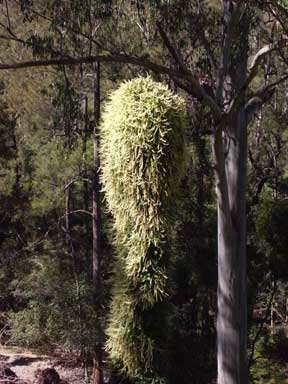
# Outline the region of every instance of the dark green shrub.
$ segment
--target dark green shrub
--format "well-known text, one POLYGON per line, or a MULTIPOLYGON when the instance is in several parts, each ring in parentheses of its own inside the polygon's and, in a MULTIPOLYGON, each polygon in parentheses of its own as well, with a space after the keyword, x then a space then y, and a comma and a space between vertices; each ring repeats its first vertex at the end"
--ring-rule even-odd
POLYGON ((257 218, 256 227, 256 231, 260 244, 260 246, 267 256, 269 265, 272 271, 278 278, 287 279, 287 271, 288 265, 287 260, 288 238, 287 234, 288 232, 288 200, 283 200, 279 201, 269 201, 264 203, 257 218))

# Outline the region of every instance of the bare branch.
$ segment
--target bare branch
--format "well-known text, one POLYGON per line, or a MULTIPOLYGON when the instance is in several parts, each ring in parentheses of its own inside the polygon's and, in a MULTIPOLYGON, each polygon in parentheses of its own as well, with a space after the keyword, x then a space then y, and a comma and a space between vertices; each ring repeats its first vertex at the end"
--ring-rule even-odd
MULTIPOLYGON (((285 74, 285 75, 281 77, 281 78, 274 82, 266 85, 265 87, 262 87, 262 91, 269 90, 267 89, 275 88, 275 87, 283 82, 288 79, 288 74, 285 74)), ((261 90, 257 91, 256 90, 256 95, 259 91, 261 90)))
POLYGON ((67 183, 64 187, 64 191, 68 189, 69 187, 75 183, 79 182, 80 181, 84 181, 88 182, 91 180, 81 177, 77 177, 73 179, 67 183))
POLYGON ((8 27, 11 31, 11 23, 9 13, 8 3, 7 0, 5 0, 6 12, 8 24, 8 27))
POLYGON ((82 213, 92 216, 92 212, 81 209, 77 209, 79 210, 70 211, 69 214, 69 215, 77 213, 82 213))
POLYGON ((157 21, 156 24, 160 35, 164 43, 174 60, 175 60, 176 64, 178 64, 181 69, 182 70, 186 70, 182 59, 181 56, 177 50, 172 44, 169 39, 169 38, 164 30, 161 25, 159 21, 157 21))
POLYGON ((217 77, 216 88, 216 98, 218 102, 222 99, 223 90, 224 84, 224 80, 227 74, 229 67, 231 51, 232 36, 234 31, 234 26, 237 25, 237 19, 239 18, 240 10, 242 4, 242 0, 235 4, 234 4, 232 12, 230 10, 231 0, 222 0, 222 11, 224 23, 223 28, 223 45, 218 73, 217 77))
POLYGON ((209 43, 205 35, 205 31, 203 30, 199 31, 198 32, 199 40, 200 40, 204 47, 206 51, 208 59, 210 63, 211 67, 216 74, 218 66, 217 61, 209 43))
POLYGON ((278 50, 282 48, 287 47, 288 41, 288 36, 283 36, 279 41, 269 44, 268 44, 263 47, 256 53, 251 62, 250 67, 250 72, 245 83, 245 84, 249 85, 254 78, 257 74, 258 68, 264 58, 269 54, 276 50, 278 50))
POLYGON ((98 62, 131 64, 132 65, 139 66, 157 73, 165 74, 173 78, 181 79, 189 82, 190 94, 201 100, 210 108, 213 115, 218 122, 222 116, 221 110, 213 98, 205 90, 200 84, 198 80, 188 71, 178 71, 153 62, 144 57, 124 54, 118 53, 113 54, 76 57, 65 57, 49 59, 24 61, 16 63, 4 63, 0 64, 0 70, 8 70, 48 66, 71 65, 77 65, 83 63, 93 63, 98 62))
POLYGON ((249 99, 245 106, 245 108, 248 120, 252 119, 251 118, 263 105, 264 104, 270 100, 273 95, 275 91, 276 86, 282 83, 286 80, 288 79, 288 74, 286 74, 276 81, 272 83, 267 84, 257 89, 249 99))
POLYGON ((263 105, 271 99, 275 92, 275 88, 272 88, 263 93, 263 96, 256 96, 249 99, 245 106, 246 117, 248 122, 249 123, 253 117, 263 106, 263 105))
MULTIPOLYGON (((165 45, 181 71, 182 74, 191 77, 191 73, 186 68, 180 53, 178 51, 176 47, 174 47, 168 36, 162 27, 159 21, 156 22, 159 33, 165 45)), ((187 86, 182 83, 183 84, 180 83, 178 79, 174 76, 175 77, 172 77, 175 83, 176 84, 182 89, 186 91, 190 94, 194 93, 193 89, 194 89, 195 84, 194 84, 187 86)), ((199 83, 196 79, 195 79, 202 89, 211 100, 216 104, 214 100, 199 83)), ((221 118, 221 112, 219 108, 217 107, 218 111, 217 112, 218 117, 215 119, 218 120, 221 118)))
MULTIPOLYGON (((288 29, 287 27, 277 12, 270 6, 268 6, 269 11, 270 11, 275 18, 281 26, 284 32, 287 33, 288 33, 288 29)), ((287 14, 288 16, 288 11, 287 14)))
MULTIPOLYGON (((269 54, 273 51, 278 50, 282 48, 287 46, 288 42, 288 37, 284 36, 281 40, 275 43, 267 45, 259 50, 254 57, 250 66, 250 71, 243 85, 233 100, 227 113, 226 114, 219 127, 222 129, 233 115, 243 100, 244 95, 252 81, 256 76, 258 72, 258 68, 262 60, 269 54)), ((269 96, 269 91, 274 87, 279 84, 287 78, 285 74, 285 76, 276 82, 271 84, 269 84, 262 88, 256 96, 259 97, 258 100, 262 97, 265 103, 267 100, 266 96, 270 97, 269 96)))
POLYGON ((281 5, 279 1, 277 0, 272 0, 263 5, 265 6, 266 5, 268 10, 269 10, 278 21, 284 30, 287 31, 287 27, 285 26, 283 21, 280 17, 280 15, 271 7, 274 7, 281 13, 286 17, 288 18, 288 9, 284 7, 286 6, 281 5))
POLYGON ((206 16, 203 12, 201 7, 199 7, 198 9, 197 16, 198 21, 199 19, 199 24, 197 21, 196 32, 195 29, 195 20, 192 16, 189 24, 191 36, 192 35, 196 33, 199 40, 202 44, 206 52, 210 65, 212 69, 216 76, 218 69, 218 65, 217 60, 212 48, 211 44, 208 40, 205 33, 206 29, 205 27, 206 23, 206 16))

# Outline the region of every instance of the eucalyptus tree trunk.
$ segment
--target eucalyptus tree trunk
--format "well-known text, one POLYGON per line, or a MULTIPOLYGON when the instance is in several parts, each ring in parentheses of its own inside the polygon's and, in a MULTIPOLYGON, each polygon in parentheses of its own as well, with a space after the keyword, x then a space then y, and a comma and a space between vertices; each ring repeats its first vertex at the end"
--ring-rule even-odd
POLYGON ((213 146, 216 175, 216 189, 218 200, 218 281, 217 304, 218 308, 217 325, 218 384, 247 384, 246 351, 246 267, 246 216, 245 201, 246 179, 247 137, 247 126, 245 114, 242 108, 237 114, 231 123, 229 131, 232 136, 230 140, 228 153, 225 160, 225 143, 221 132, 217 133, 213 139, 213 146))
MULTIPOLYGON (((218 384, 247 384, 248 380, 246 349, 247 318, 246 257, 246 190, 247 168, 247 120, 245 108, 245 97, 243 97, 229 120, 222 129, 215 127, 215 133, 212 139, 212 144, 216 181, 216 188, 218 207, 218 280, 217 303, 217 348, 218 384)), ((248 39, 249 25, 245 21, 245 10, 240 7, 235 12, 236 6, 234 1, 223 0, 224 28, 223 55, 217 83, 218 99, 222 104, 224 110, 245 83, 247 70, 248 39), (242 25, 237 25, 241 15, 242 25)))

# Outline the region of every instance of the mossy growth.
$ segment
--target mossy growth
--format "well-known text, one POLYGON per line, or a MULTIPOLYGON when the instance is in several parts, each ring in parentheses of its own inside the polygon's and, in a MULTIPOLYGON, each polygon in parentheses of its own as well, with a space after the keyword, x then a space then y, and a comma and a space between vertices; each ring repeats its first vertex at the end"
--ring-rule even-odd
POLYGON ((165 347, 166 328, 169 291, 168 275, 172 257, 173 218, 172 208, 175 203, 177 188, 185 163, 185 101, 170 91, 166 85, 154 81, 149 77, 139 77, 121 85, 117 90, 113 92, 104 112, 101 128, 101 148, 102 182, 109 211, 113 214, 116 255, 114 281, 110 318, 107 331, 108 339, 107 348, 113 361, 120 365, 127 375, 142 382, 157 383, 164 382, 160 372, 165 364, 161 357, 165 347))

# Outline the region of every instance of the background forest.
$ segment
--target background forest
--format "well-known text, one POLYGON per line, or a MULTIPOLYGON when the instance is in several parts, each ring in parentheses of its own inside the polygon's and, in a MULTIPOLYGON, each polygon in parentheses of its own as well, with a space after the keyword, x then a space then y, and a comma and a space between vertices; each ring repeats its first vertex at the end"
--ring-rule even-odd
MULTIPOLYGON (((99 139, 99 124, 111 94, 122 82, 140 76, 162 83, 184 100, 186 162, 178 187, 169 204, 172 208, 171 216, 172 260, 168 275, 169 295, 165 308, 145 313, 145 326, 159 344, 160 358, 153 369, 165 376, 169 383, 210 384, 216 379, 217 205, 211 145, 212 112, 175 72, 185 72, 186 65, 209 95, 214 86, 214 75, 220 59, 222 13, 221 0, 122 1, 114 0, 2 0, 0 18, 1 64, 26 62, 25 69, 13 70, 0 68, 0 344, 53 349, 61 347, 88 365, 94 363, 94 384, 103 383, 102 374, 113 383, 156 383, 151 369, 146 377, 136 370, 128 377, 129 368, 109 354, 109 340, 113 331, 110 320, 118 322, 118 309, 126 303, 120 293, 124 282, 118 256, 122 251, 115 244, 112 215, 108 208, 98 171, 101 146, 99 139), (102 63, 92 59, 93 55, 106 55, 102 63), (44 65, 31 66, 37 60, 43 60, 44 65), (77 64, 73 58, 82 58, 77 64)), ((248 358, 250 383, 287 384, 288 366, 288 157, 287 145, 288 101, 288 58, 286 45, 280 43, 264 57, 247 91, 249 96, 257 98, 248 129, 247 202, 248 358), (269 93, 259 93, 269 84, 269 93)), ((267 44, 288 38, 288 4, 284 1, 243 1, 245 10, 234 26, 232 65, 244 53, 240 50, 247 44, 250 56, 267 44), (250 26, 246 31, 242 22, 250 26)))

